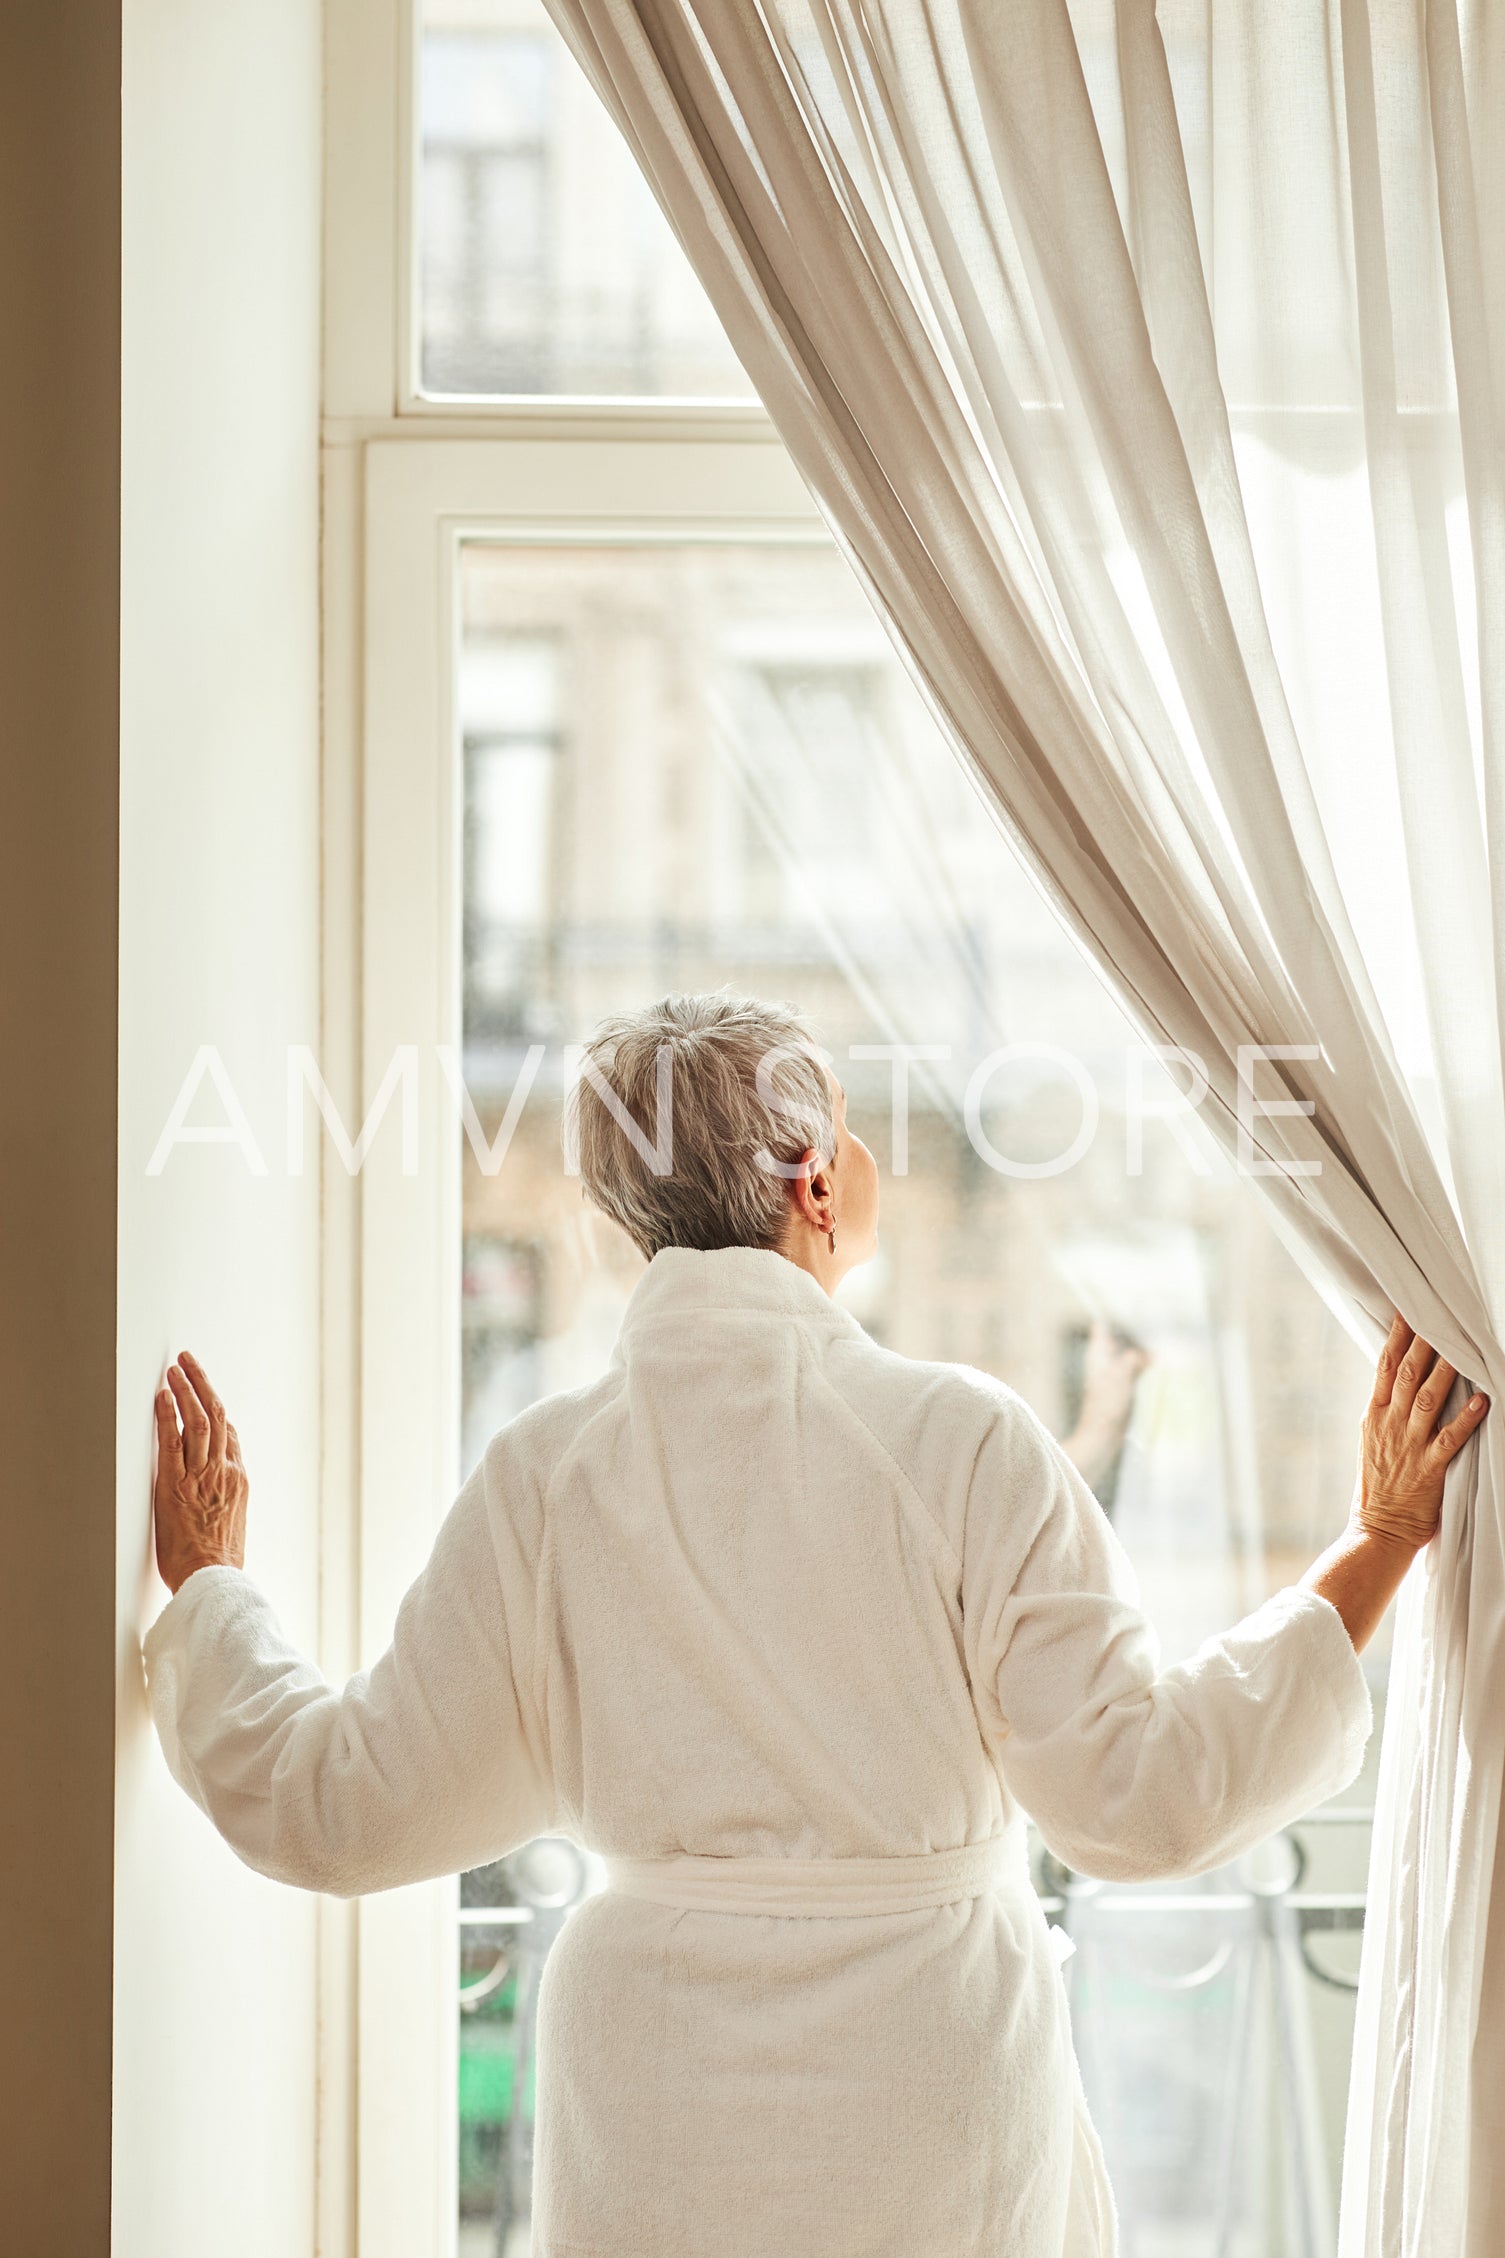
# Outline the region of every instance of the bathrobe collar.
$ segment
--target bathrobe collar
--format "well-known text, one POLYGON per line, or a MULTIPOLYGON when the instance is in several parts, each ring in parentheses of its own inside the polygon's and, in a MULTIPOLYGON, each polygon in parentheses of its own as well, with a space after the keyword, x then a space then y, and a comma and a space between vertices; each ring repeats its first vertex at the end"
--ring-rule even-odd
POLYGON ((861 1336, 862 1328, 850 1313, 832 1300, 810 1275, 775 1251, 743 1247, 707 1251, 671 1247, 658 1252, 636 1284, 623 1314, 618 1346, 620 1354, 638 1328, 663 1318, 714 1312, 766 1313, 771 1318, 800 1319, 861 1336))

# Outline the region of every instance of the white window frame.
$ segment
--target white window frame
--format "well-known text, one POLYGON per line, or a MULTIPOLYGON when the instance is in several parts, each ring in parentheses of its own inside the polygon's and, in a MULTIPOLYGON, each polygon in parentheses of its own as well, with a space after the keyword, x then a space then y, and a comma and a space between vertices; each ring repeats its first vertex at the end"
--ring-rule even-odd
MULTIPOLYGON (((324 492, 323 993, 320 1064, 348 1125, 360 1124, 398 1044, 418 1046, 420 1174, 403 1178, 396 1120, 382 1128, 358 1177, 348 1176, 325 1139, 321 1660, 333 1679, 376 1659, 457 1485, 460 1228, 459 1136, 434 1046, 460 1042, 461 769, 452 702, 458 649, 457 559, 466 538, 548 542, 825 538, 819 513, 756 402, 432 400, 417 390, 411 213, 416 161, 417 0, 330 0, 326 12, 324 492)), ((457 2203, 456 1884, 452 1879, 345 1904, 326 1900, 321 1917, 318 2243, 324 2258, 453 2258, 457 2203)))

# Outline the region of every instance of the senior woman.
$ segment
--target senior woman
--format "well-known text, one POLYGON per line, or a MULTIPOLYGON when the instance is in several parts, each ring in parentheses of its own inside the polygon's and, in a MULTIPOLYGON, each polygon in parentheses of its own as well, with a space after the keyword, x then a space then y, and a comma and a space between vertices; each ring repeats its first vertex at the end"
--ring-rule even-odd
POLYGON ((604 1855, 609 1886, 572 1916, 547 1965, 539 2000, 534 2258, 1097 2258, 1114 2247, 1113 2205, 1076 2070, 1058 1961, 1026 1868, 1024 1813, 1074 1869, 1124 1879, 1191 1874, 1229 1859, 1354 1779, 1372 1720, 1358 1654, 1439 1515, 1444 1468, 1486 1412, 1480 1396, 1439 1426, 1455 1373, 1397 1319, 1379 1363, 1347 1530, 1301 1579, 1179 1666, 1163 1670, 1126 1558, 1080 1473, 1012 1389, 968 1367, 911 1361, 878 1347, 831 1294, 877 1245, 878 1173, 796 1014, 722 996, 675 998, 599 1031, 574 1118, 585 1190, 649 1257, 601 1378, 534 1406, 496 1435, 453 1506, 381 1661, 336 1693, 284 1639, 268 1601, 242 1571, 246 1481, 234 1432, 202 1369, 185 1353, 158 1399, 157 1551, 172 1598, 146 1640, 154 1713, 174 1773, 244 1860, 277 1880, 348 1896, 490 1862, 538 1833, 563 1832, 604 1855), (671 1068, 672 1152, 666 1173, 653 1137, 661 1050, 671 1068))

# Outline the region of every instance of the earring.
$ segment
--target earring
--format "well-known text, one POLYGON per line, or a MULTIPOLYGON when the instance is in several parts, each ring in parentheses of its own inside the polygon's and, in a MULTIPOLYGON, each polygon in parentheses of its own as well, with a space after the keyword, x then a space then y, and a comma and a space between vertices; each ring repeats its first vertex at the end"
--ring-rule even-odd
POLYGON ((834 1225, 829 1229, 828 1236, 828 1241, 829 1251, 834 1254, 836 1247, 836 1234, 834 1225))

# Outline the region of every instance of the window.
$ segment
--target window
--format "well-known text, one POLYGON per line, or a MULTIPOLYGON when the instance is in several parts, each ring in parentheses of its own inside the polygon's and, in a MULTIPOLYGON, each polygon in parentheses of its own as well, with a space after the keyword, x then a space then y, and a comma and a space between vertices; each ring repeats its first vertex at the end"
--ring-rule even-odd
POLYGON ((560 652, 553 638, 490 630, 480 621, 465 643, 459 688, 465 757, 466 929, 466 1025, 512 1035, 529 1035, 548 1025, 543 969, 537 960, 551 928, 564 747, 558 712, 560 652))
POLYGON ((597 103, 538 0, 426 0, 421 28, 419 224, 419 360, 421 389, 434 397, 475 395, 750 397, 750 388, 691 270, 627 150, 597 103))
MULTIPOLYGON (((1123 1017, 1041 902, 933 725, 774 438, 647 194, 535 0, 428 0, 413 31, 412 171, 394 205, 413 222, 381 242, 400 290, 332 339, 328 458, 331 1029, 356 1029, 367 1101, 398 1044, 421 1050, 420 1140, 445 1162, 409 1180, 379 1138, 346 1223, 334 1208, 331 1307, 351 1309, 341 1354, 360 1375, 359 1527, 349 1533, 349 1610, 360 1660, 376 1651, 452 1491, 501 1420, 602 1368, 640 1261, 620 1234, 585 1212, 558 1148, 564 1049, 608 1009, 722 980, 800 1000, 820 1024, 883 1173, 883 1253, 846 1290, 864 1325, 902 1352, 971 1361, 1012 1381, 1077 1453, 1130 1551, 1170 1656, 1301 1572, 1346 1509, 1366 1370, 1241 1183, 1163 1118, 1173 1088, 1147 1072, 1123 1017), (506 1149, 483 1169, 432 1060, 442 1044, 456 1053, 481 1137, 506 1149), (894 1142, 892 1061, 860 1054, 903 1042, 947 1050, 912 1066, 905 1150, 894 1142), (981 1151, 964 1122, 968 1080, 1003 1045, 1023 1046, 986 1084, 981 1151), (1131 1393, 1113 1359, 1115 1335, 1153 1352, 1131 1393), (1074 1067, 1088 1076, 1101 1110, 1089 1136, 1074 1067)), ((1331 2247, 1367 1844, 1367 1782, 1238 1868, 1175 1891, 1090 1886, 1038 1859, 1041 1895, 1078 1940, 1068 1977, 1082 2067, 1137 2258, 1257 2258, 1331 2247)), ((329 2093, 358 2061, 356 2123, 330 2122, 325 2156, 347 2153, 364 2258, 436 2258, 527 2249, 533 1998, 549 1944, 600 1871, 575 1845, 544 1843, 481 1873, 361 1906, 358 1956, 327 1955, 329 2093)), ((350 68, 332 73, 332 210, 373 270, 381 200, 339 185, 376 175, 391 113, 350 68)), ((381 10, 335 0, 336 45, 379 68, 381 10)), ((1379 1707, 1386 1659, 1368 1653, 1379 1707)))

